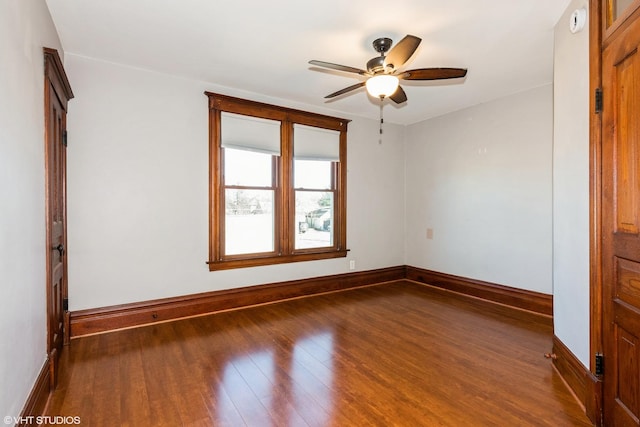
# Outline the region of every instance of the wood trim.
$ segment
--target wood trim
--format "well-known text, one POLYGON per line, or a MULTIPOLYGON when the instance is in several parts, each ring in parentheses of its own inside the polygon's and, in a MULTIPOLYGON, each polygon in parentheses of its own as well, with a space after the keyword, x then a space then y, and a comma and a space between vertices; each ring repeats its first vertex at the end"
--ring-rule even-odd
POLYGON ((585 411, 587 416, 594 424, 594 425, 599 427, 604 425, 603 414, 603 383, 601 379, 589 371, 586 371, 586 376, 587 380, 586 382, 585 411))
POLYGON ((239 114, 247 114, 247 110, 251 110, 253 115, 267 119, 271 119, 285 121, 290 121, 311 126, 321 127, 338 131, 346 131, 347 124, 352 120, 304 111, 281 106, 254 101, 206 91, 204 93, 209 99, 209 109, 221 110, 239 114))
POLYGON ((553 347, 552 351, 555 356, 553 361, 553 365, 572 391, 584 409, 586 414, 595 425, 599 425, 601 411, 602 391, 602 382, 588 370, 555 334, 553 337, 553 347))
MULTIPOLYGON (((209 92, 204 93, 209 99, 209 258, 207 262, 210 271, 335 258, 347 257, 346 208, 346 186, 347 174, 346 165, 348 120, 228 96, 209 92), (273 191, 274 197, 274 239, 273 246, 268 252, 227 255, 225 248, 225 189, 234 188, 224 182, 224 151, 221 145, 221 112, 240 114, 240 115, 280 121, 280 137, 281 155, 274 159, 274 172, 272 187, 259 187, 273 191), (330 247, 316 247, 296 250, 293 243, 294 239, 295 190, 293 184, 293 168, 294 164, 293 151, 293 124, 301 124, 339 132, 340 161, 334 165, 334 187, 327 191, 333 192, 334 202, 332 225, 333 238, 330 247)), ((249 189, 257 187, 246 186, 249 189)))
POLYGON ((332 248, 328 250, 321 248, 315 251, 307 253, 301 252, 295 252, 289 255, 282 255, 246 257, 237 259, 230 257, 227 260, 218 262, 210 261, 207 262, 210 271, 215 271, 251 267, 289 263, 312 261, 345 257, 347 256, 348 250, 336 250, 332 248))
MULTIPOLYGON (((603 239, 602 228, 602 118, 600 113, 596 113, 595 102, 595 91, 602 87, 602 51, 604 34, 606 30, 605 19, 605 12, 602 0, 589 0, 589 70, 590 104, 589 115, 590 119, 589 158, 590 167, 589 176, 590 197, 589 202, 590 217, 589 221, 590 239, 590 360, 589 371, 583 372, 585 379, 585 397, 583 403, 587 416, 597 426, 603 426, 603 384, 600 378, 595 376, 595 355, 603 352, 603 284, 602 243, 603 239)), ((554 348, 557 342, 558 351, 568 350, 564 358, 570 362, 573 355, 554 335, 554 348)), ((569 376, 562 363, 555 363, 556 368, 565 379, 569 376)), ((572 371, 576 370, 574 361, 572 371)), ((569 386, 574 389, 574 385, 569 386)))
POLYGON ((72 90, 61 59, 56 49, 44 47, 43 50, 45 61, 45 69, 46 77, 53 83, 55 90, 66 112, 68 100, 75 98, 72 90))
MULTIPOLYGON (((589 221, 590 237, 589 253, 590 263, 590 363, 588 375, 591 381, 587 382, 585 405, 587 416, 598 426, 602 425, 602 406, 603 402, 602 383, 593 373, 595 369, 595 355, 603 352, 603 326, 602 322, 603 308, 603 288, 602 243, 603 239, 602 226, 602 127, 601 114, 595 112, 595 90, 602 87, 602 53, 604 21, 603 16, 603 2, 599 0, 589 0, 589 40, 590 104, 589 115, 590 119, 589 158, 590 167, 589 178, 590 197, 589 202, 590 217, 589 221)), ((558 369, 564 377, 563 372, 558 369)))
MULTIPOLYGON (((50 365, 48 359, 43 365, 20 415, 21 419, 26 421, 34 418, 43 415, 45 412, 50 394, 50 365)), ((21 423, 20 426, 28 424, 25 423, 21 423)))
MULTIPOLYGON (((620 29, 625 27, 636 18, 632 18, 640 9, 640 1, 635 0, 624 10, 620 16, 615 17, 614 4, 613 0, 608 0, 605 9, 601 9, 604 14, 599 20, 598 25, 603 33, 603 38, 604 44, 608 44, 609 40, 613 38, 620 29)), ((598 6, 602 8, 602 4, 598 6)))
POLYGON ((295 298, 406 279, 512 307, 548 316, 552 316, 552 297, 548 295, 495 284, 407 266, 396 266, 382 269, 305 279, 196 294, 71 312, 71 338, 125 328, 145 325, 221 311, 280 301, 295 298))
POLYGON ((506 305, 515 308, 521 309, 548 316, 552 316, 553 312, 552 299, 551 295, 525 290, 510 287, 468 278, 412 267, 407 267, 407 279, 420 283, 426 284, 466 295, 475 297, 492 302, 506 305))
POLYGON ((82 336, 189 317, 203 315, 220 311, 241 308, 323 293, 350 289, 404 279, 406 270, 404 266, 400 266, 355 273, 351 273, 246 287, 236 289, 217 291, 108 307, 71 312, 71 338, 82 336))

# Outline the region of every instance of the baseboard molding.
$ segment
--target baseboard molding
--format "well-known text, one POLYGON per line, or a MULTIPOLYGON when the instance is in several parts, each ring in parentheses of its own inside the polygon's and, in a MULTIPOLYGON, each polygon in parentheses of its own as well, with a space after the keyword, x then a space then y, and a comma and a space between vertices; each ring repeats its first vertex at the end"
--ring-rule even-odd
POLYGON ((539 314, 549 316, 553 316, 553 300, 551 295, 525 290, 510 287, 468 278, 407 266, 407 273, 406 278, 410 280, 470 296, 524 310, 530 311, 539 314))
POLYGON ((583 407, 587 416, 595 425, 599 425, 600 420, 602 396, 602 382, 586 368, 559 338, 553 335, 553 347, 552 351, 555 356, 553 363, 556 369, 573 392, 579 402, 583 407))
MULTIPOLYGON (((30 394, 26 402, 20 415, 21 420, 33 420, 44 414, 50 394, 50 371, 49 362, 47 359, 41 369, 30 394)), ((33 425, 33 423, 23 423, 19 426, 28 425, 33 425)))
POLYGON ((349 289, 392 281, 405 279, 406 266, 401 266, 374 270, 313 278, 217 291, 163 299, 71 312, 71 338, 144 325, 217 312, 318 294, 349 289))
POLYGON ((71 338, 178 319, 273 302, 323 293, 343 290, 391 281, 406 279, 508 306, 552 317, 552 296, 530 291, 408 266, 398 266, 368 271, 327 276, 203 293, 72 312, 70 316, 70 324, 71 338))

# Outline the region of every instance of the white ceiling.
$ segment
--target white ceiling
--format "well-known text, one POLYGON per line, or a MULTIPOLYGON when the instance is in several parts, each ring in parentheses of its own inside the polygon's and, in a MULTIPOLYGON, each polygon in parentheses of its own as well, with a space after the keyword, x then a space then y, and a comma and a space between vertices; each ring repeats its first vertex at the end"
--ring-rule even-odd
POLYGON ((377 119, 379 115, 378 100, 368 97, 363 88, 328 102, 323 96, 358 82, 360 77, 354 74, 313 69, 307 62, 313 59, 361 68, 377 54, 370 44, 378 37, 390 37, 396 42, 409 33, 424 39, 416 53, 402 69, 434 67, 453 67, 468 68, 467 78, 441 82, 401 82, 409 101, 398 106, 386 99, 384 110, 385 122, 409 124, 552 82, 553 28, 571 0, 366 0, 152 0, 46 0, 66 52, 185 77, 302 104, 328 109, 335 115, 353 115, 377 119))

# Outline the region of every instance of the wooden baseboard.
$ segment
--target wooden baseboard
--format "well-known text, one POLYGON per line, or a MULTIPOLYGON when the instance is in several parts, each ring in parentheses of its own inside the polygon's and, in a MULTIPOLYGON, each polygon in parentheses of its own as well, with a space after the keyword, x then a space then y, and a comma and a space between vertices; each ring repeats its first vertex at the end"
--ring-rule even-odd
POLYGON ((145 325, 221 311, 280 301, 288 299, 353 288, 391 281, 406 279, 494 302, 548 316, 552 316, 552 296, 491 283, 408 266, 400 266, 381 269, 261 285, 141 302, 72 312, 70 322, 71 338, 126 328, 145 325))
POLYGON ((26 421, 17 425, 23 426, 30 425, 36 425, 32 422, 26 422, 35 419, 44 414, 50 394, 50 372, 49 361, 47 360, 42 367, 29 396, 20 415, 20 419, 26 421))
POLYGON ((529 311, 548 316, 553 316, 553 300, 551 295, 525 290, 510 287, 482 281, 408 266, 406 279, 410 280, 482 299, 491 302, 503 304, 511 307, 529 311))
POLYGON ((552 351, 555 356, 553 363, 558 372, 563 378, 578 400, 585 410, 586 414, 595 425, 600 425, 600 420, 602 396, 602 382, 583 365, 558 337, 553 335, 553 347, 552 351))
POLYGON ((126 328, 139 326, 233 309, 268 303, 317 294, 343 290, 391 281, 405 279, 406 267, 400 266, 361 272, 351 273, 239 288, 184 296, 71 312, 71 338, 126 328))

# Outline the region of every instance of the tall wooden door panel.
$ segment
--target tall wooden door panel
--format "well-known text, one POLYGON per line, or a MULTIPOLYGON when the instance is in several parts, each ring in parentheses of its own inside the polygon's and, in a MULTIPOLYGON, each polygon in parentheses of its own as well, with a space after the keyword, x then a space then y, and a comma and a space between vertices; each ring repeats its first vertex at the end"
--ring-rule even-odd
POLYGON ((640 426, 640 420, 640 267, 640 51, 640 20, 636 20, 619 35, 604 49, 602 58, 604 107, 602 116, 603 224, 603 335, 605 355, 604 376, 604 414, 607 425, 620 426, 640 426))
POLYGON ((66 281, 66 275, 64 259, 65 251, 64 207, 65 203, 64 185, 65 149, 63 144, 64 120, 64 111, 56 95, 50 97, 49 113, 50 117, 50 137, 48 147, 49 214, 50 228, 50 273, 51 279, 49 287, 48 310, 48 322, 49 326, 48 337, 48 343, 51 371, 51 376, 54 387, 57 376, 57 362, 63 343, 63 303, 66 281))
POLYGON ((44 48, 45 64, 45 162, 46 189, 47 267, 47 343, 51 388, 55 388, 58 375, 58 360, 64 341, 64 324, 65 308, 63 302, 67 296, 66 235, 66 114, 67 102, 73 95, 65 75, 60 58, 55 50, 44 48))

